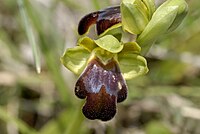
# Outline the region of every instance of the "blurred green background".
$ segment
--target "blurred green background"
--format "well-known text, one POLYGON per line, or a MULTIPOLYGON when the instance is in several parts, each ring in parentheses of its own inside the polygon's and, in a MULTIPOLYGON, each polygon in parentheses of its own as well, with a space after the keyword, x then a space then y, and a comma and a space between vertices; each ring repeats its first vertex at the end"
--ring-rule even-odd
POLYGON ((108 122, 95 121, 91 121, 85 118, 81 112, 81 108, 84 101, 77 98, 74 94, 74 87, 77 77, 62 66, 60 62, 60 57, 67 48, 75 46, 78 37, 77 30, 77 26, 80 19, 86 14, 90 12, 120 3, 120 0, 51 0, 0 0, 0 134, 200 134, 200 45, 199 47, 200 39, 200 1, 196 0, 187 0, 189 7, 189 13, 183 23, 179 26, 177 30, 169 34, 162 36, 155 44, 146 56, 150 72, 147 75, 128 81, 129 91, 128 99, 124 102, 118 104, 118 112, 114 119, 108 122), (41 73, 37 75, 33 53, 34 52, 38 70, 41 63, 41 73))

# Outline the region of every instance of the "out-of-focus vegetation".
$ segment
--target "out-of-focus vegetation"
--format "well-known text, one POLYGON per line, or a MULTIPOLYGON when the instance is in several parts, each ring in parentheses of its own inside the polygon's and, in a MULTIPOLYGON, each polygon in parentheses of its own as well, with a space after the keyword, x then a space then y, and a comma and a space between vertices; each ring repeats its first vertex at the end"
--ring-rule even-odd
MULTIPOLYGON (((96 10, 109 6, 119 4, 120 0, 87 0, 83 1, 79 0, 23 0, 24 4, 19 4, 21 0, 1 0, 0 3, 0 134, 16 134, 20 133, 25 134, 37 133, 46 134, 118 134, 200 134, 200 78, 200 10, 200 1, 196 0, 187 0, 190 9, 189 13, 183 23, 177 30, 170 34, 164 36, 155 44, 147 55, 148 64, 150 71, 146 76, 137 78, 127 82, 129 87, 129 92, 128 99, 124 102, 118 105, 118 112, 115 118, 109 122, 91 121, 86 119, 81 112, 82 100, 77 99, 74 93, 74 86, 77 76, 75 76, 60 64, 60 57, 66 48, 74 46, 78 37, 77 30, 77 24, 81 17, 90 12, 96 10), (41 73, 37 75, 35 67, 34 58, 32 54, 32 46, 35 42, 37 55, 41 60, 41 73), (24 20, 20 11, 24 11, 26 15, 24 20)), ((39 59, 35 60, 40 63, 39 59)))

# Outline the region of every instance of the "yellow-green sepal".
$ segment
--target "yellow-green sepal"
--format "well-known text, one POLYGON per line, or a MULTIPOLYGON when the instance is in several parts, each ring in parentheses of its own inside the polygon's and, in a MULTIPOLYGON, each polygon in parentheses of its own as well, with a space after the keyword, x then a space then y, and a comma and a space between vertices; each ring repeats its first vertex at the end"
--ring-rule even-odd
POLYGON ((85 67, 86 67, 88 59, 89 59, 90 55, 90 53, 85 49, 81 46, 75 46, 77 47, 67 49, 61 58, 61 63, 67 68, 74 73, 78 75, 81 74, 85 67))
POLYGON ((123 48, 123 44, 122 42, 118 42, 120 41, 112 35, 106 35, 96 40, 93 41, 99 46, 99 47, 108 51, 112 53, 116 53, 120 52, 123 48))
POLYGON ((127 80, 129 80, 138 76, 140 76, 146 74, 148 71, 147 63, 145 58, 137 54, 133 53, 120 53, 118 56, 118 60, 119 64, 123 77, 127 80))

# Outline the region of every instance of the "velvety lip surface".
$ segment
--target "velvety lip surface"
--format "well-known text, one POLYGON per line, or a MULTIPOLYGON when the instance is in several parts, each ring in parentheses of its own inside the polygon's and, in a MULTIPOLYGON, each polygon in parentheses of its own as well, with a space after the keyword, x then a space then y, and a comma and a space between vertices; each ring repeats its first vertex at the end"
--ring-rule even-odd
POLYGON ((78 97, 82 99, 86 98, 86 102, 83 108, 83 113, 87 118, 92 119, 99 119, 104 121, 109 120, 113 118, 116 112, 116 104, 117 102, 121 102, 126 99, 127 95, 127 88, 125 80, 123 78, 118 65, 116 61, 112 59, 112 60, 105 65, 97 58, 93 58, 90 62, 86 68, 83 73, 79 78, 75 86, 75 93, 78 97))
POLYGON ((81 35, 85 34, 88 30, 91 25, 96 24, 97 34, 99 35, 112 26, 121 22, 121 19, 120 6, 116 6, 114 7, 110 7, 103 10, 98 11, 88 14, 81 19, 78 26, 78 33, 81 35))

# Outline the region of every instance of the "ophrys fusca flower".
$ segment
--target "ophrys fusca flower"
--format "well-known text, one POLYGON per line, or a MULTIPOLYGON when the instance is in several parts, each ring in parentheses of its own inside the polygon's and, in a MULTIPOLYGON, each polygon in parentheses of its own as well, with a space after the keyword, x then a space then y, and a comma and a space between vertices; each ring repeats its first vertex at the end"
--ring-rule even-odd
POLYGON ((153 0, 122 0, 120 6, 110 7, 103 10, 92 12, 82 18, 78 27, 78 32, 81 36, 78 41, 76 47, 67 49, 61 59, 64 66, 79 76, 79 77, 75 85, 75 92, 76 96, 82 99, 86 99, 86 102, 83 107, 82 111, 85 116, 90 119, 98 119, 105 121, 112 119, 116 113, 116 104, 125 100, 127 96, 128 88, 125 80, 131 79, 140 75, 144 75, 148 72, 147 63, 144 57, 141 56, 141 52, 144 55, 158 38, 161 35, 175 29, 181 22, 187 13, 187 3, 183 0, 168 0, 161 5, 157 9, 153 0), (98 37, 96 39, 92 39, 86 36, 91 25, 96 24, 96 29, 98 37), (134 40, 124 41, 123 38, 128 33, 135 37, 134 40))
POLYGON ((75 92, 76 96, 82 99, 86 98, 86 102, 83 107, 82 111, 85 116, 90 119, 99 119, 103 121, 107 121, 114 117, 116 113, 116 104, 125 100, 127 96, 127 87, 125 79, 130 79, 137 76, 144 74, 148 71, 146 60, 141 56, 139 55, 140 47, 135 42, 125 43, 119 42, 118 39, 111 35, 107 35, 95 40, 93 40, 88 37, 79 38, 78 45, 74 48, 67 49, 65 53, 61 59, 62 63, 70 70, 76 74, 80 75, 75 85, 75 92))

